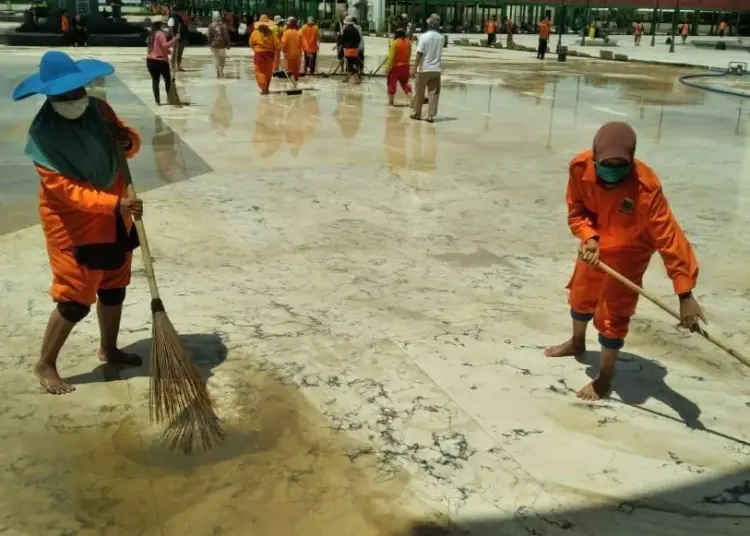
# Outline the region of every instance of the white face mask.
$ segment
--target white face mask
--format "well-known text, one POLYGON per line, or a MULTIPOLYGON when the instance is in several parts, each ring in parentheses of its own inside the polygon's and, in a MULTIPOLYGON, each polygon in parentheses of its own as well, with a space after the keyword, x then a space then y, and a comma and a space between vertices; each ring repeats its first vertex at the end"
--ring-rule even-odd
POLYGON ((66 119, 73 120, 80 118, 85 112, 89 104, 89 97, 86 96, 80 99, 69 101, 60 101, 51 103, 54 111, 66 119))

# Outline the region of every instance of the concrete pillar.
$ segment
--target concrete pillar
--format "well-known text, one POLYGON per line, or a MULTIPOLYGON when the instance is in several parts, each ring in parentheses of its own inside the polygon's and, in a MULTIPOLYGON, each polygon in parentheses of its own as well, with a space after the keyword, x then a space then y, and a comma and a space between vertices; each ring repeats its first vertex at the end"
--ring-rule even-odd
POLYGON ((355 6, 358 4, 357 0, 347 0, 347 12, 349 16, 350 16, 356 17, 359 22, 360 17, 359 8, 355 6))
POLYGON ((83 16, 88 15, 97 14, 99 11, 99 5, 97 0, 59 0, 59 8, 67 10, 71 17, 79 13, 83 16))
POLYGON ((370 14, 369 19, 373 22, 376 32, 379 34, 386 31, 385 10, 385 0, 368 0, 368 13, 370 14))

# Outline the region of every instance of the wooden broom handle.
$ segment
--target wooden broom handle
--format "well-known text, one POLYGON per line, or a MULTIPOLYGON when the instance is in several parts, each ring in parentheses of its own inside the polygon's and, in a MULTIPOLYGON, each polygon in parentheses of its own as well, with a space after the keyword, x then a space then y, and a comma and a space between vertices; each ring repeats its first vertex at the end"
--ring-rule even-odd
MULTIPOLYGON (((633 291, 641 295, 678 320, 682 320, 680 314, 655 295, 637 285, 604 263, 599 260, 598 267, 606 273, 633 291)), ((750 367, 750 360, 740 354, 721 340, 717 339, 707 332, 699 325, 695 333, 697 333, 721 349, 746 366, 750 367)))
MULTIPOLYGON (((160 300, 160 298, 153 265, 153 260, 151 255, 144 224, 140 215, 134 216, 134 223, 139 240, 143 260, 149 288, 152 300, 160 300)), ((123 148, 118 145, 118 154, 119 166, 127 188, 128 197, 137 199, 137 195, 127 159, 123 148)))

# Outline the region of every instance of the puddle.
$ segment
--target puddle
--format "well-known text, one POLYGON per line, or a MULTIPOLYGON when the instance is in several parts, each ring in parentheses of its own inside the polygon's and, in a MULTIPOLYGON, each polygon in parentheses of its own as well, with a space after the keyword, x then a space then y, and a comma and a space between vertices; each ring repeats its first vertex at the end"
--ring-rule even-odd
MULTIPOLYGON (((3 459, 13 460, 0 477, 0 529, 10 528, 22 534, 190 535, 304 535, 411 536, 415 519, 442 519, 414 501, 408 473, 383 464, 368 454, 367 446, 332 428, 329 422, 294 386, 286 385, 270 375, 256 371, 231 380, 238 420, 226 423, 228 440, 216 449, 189 456, 169 452, 156 441, 157 434, 142 430, 140 423, 148 422, 125 406, 101 406, 99 419, 120 418, 117 413, 130 413, 128 418, 110 423, 86 423, 74 416, 75 404, 67 411, 49 419, 40 431, 24 430, 10 443, 3 459)), ((62 398, 55 398, 48 405, 66 404, 62 398)))

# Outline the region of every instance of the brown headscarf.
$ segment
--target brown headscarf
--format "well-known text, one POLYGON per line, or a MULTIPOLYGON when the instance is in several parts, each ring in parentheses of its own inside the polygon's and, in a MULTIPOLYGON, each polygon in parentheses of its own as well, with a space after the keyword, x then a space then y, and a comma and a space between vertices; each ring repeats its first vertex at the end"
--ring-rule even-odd
POLYGON ((633 161, 636 145, 636 135, 632 127, 628 123, 616 121, 606 123, 599 129, 594 138, 593 143, 593 148, 594 158, 596 162, 600 162, 612 159, 620 159, 629 162, 633 161))

